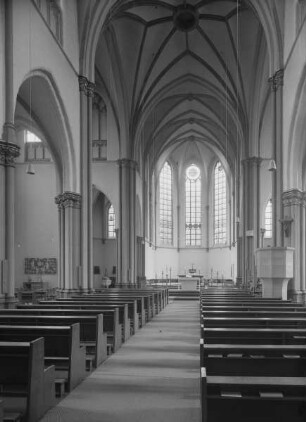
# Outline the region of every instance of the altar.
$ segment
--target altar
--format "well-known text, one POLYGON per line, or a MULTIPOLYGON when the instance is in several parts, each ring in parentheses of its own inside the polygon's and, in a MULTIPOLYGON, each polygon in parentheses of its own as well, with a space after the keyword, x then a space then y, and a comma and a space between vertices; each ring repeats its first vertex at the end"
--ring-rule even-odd
POLYGON ((178 281, 181 286, 181 290, 198 290, 198 289, 199 284, 200 286, 201 276, 193 276, 179 275, 178 277, 178 281))

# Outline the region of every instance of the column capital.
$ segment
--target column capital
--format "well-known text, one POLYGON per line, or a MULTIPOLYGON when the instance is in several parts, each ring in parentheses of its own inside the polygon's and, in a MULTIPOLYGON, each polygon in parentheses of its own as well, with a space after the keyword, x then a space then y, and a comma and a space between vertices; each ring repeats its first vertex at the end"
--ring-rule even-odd
POLYGON ((65 192, 55 197, 55 202, 58 206, 59 209, 68 208, 68 207, 73 208, 77 208, 75 209, 81 208, 81 195, 77 193, 68 191, 65 192))
POLYGON ((94 83, 89 81, 85 76, 80 75, 78 76, 79 86, 79 91, 84 93, 86 96, 91 97, 93 98, 95 93, 95 85, 94 83))
POLYGON ((274 74, 274 75, 269 78, 268 81, 273 91, 277 91, 280 86, 283 86, 284 70, 285 69, 278 69, 274 74))
POLYGON ((124 158, 122 159, 117 160, 117 165, 118 163, 119 167, 124 168, 122 167, 127 167, 131 169, 138 169, 138 163, 135 161, 130 159, 124 158))
POLYGON ((298 189, 292 189, 282 193, 282 200, 284 207, 292 206, 293 205, 305 205, 306 196, 304 192, 298 189))
POLYGON ((18 145, 0 140, 0 165, 14 167, 15 162, 15 158, 19 156, 20 152, 20 148, 18 145))

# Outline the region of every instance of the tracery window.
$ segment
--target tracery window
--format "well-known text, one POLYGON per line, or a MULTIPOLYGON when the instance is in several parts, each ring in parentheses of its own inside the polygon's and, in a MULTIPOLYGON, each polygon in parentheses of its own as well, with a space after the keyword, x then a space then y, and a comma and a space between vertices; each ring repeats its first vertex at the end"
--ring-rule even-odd
POLYGON ((31 132, 26 130, 24 133, 25 135, 24 139, 25 147, 25 161, 28 162, 32 161, 41 162, 50 162, 52 161, 50 153, 48 149, 45 145, 41 140, 41 139, 31 132))
POLYGON ((219 161, 217 163, 214 170, 214 245, 222 244, 226 243, 227 233, 227 220, 226 197, 227 197, 226 190, 226 177, 224 169, 219 161))
POLYGON ((266 206, 265 211, 264 222, 265 220, 265 230, 264 237, 267 238, 272 238, 272 199, 269 199, 266 206))
POLYGON ((201 174, 200 170, 196 165, 192 164, 186 169, 185 188, 185 242, 187 246, 201 246, 201 233, 202 235, 201 226, 201 174))
POLYGON ((108 238, 114 238, 116 237, 115 224, 115 213, 113 205, 110 205, 108 209, 107 222, 107 226, 108 238))
POLYGON ((166 161, 160 173, 159 180, 160 196, 159 200, 160 208, 160 225, 159 223, 160 231, 160 240, 162 244, 167 245, 171 245, 173 242, 173 221, 172 204, 173 200, 172 195, 172 188, 173 182, 172 169, 169 163, 166 161))
POLYGON ((36 4, 39 11, 43 17, 51 31, 59 42, 61 45, 63 41, 62 32, 62 15, 61 8, 59 0, 33 0, 36 4))

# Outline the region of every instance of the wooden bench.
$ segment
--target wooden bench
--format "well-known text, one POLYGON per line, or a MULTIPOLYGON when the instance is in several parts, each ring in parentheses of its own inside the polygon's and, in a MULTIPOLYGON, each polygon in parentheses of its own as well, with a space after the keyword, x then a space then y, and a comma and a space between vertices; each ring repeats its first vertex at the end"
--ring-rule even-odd
MULTIPOLYGON (((122 343, 122 326, 119 322, 119 309, 105 309, 101 307, 97 309, 99 313, 103 314, 103 332, 107 334, 107 343, 111 346, 113 353, 120 348, 122 343)), ((37 309, 45 309, 47 314, 47 309, 49 310, 51 315, 25 315, 26 321, 31 321, 31 319, 41 319, 41 324, 50 324, 51 318, 54 318, 54 324, 60 325, 65 323, 70 320, 71 323, 80 321, 81 316, 72 312, 68 315, 52 315, 52 311, 57 310, 64 310, 63 314, 67 311, 71 310, 73 311, 78 309, 82 310, 82 306, 67 305, 55 303, 57 304, 46 306, 42 305, 35 305, 29 309, 33 309, 37 306, 37 309)), ((0 313, 0 324, 7 318, 10 322, 18 321, 18 315, 5 315, 0 313)), ((89 323, 92 317, 84 315, 82 318, 89 323)))
POLYGON ((127 304, 120 304, 112 305, 100 302, 100 301, 91 302, 80 300, 68 299, 62 300, 58 299, 53 301, 40 301, 39 304, 44 306, 48 308, 52 308, 52 307, 60 309, 60 308, 75 309, 92 309, 90 308, 100 309, 100 312, 105 315, 105 319, 109 317, 108 312, 109 311, 118 313, 118 323, 115 327, 112 322, 107 326, 105 330, 109 333, 113 331, 117 333, 117 329, 119 325, 120 327, 121 337, 120 344, 113 349, 116 350, 121 346, 122 342, 126 341, 130 336, 130 320, 128 317, 128 308, 127 304))
POLYGON ((110 290, 98 292, 90 295, 86 295, 86 297, 92 297, 94 301, 96 297, 102 296, 105 298, 120 299, 124 300, 132 298, 138 300, 143 300, 145 309, 146 317, 146 321, 150 320, 156 313, 156 306, 155 301, 158 300, 158 296, 152 292, 145 291, 145 292, 137 290, 135 291, 126 291, 119 289, 118 290, 112 289, 108 289, 110 290))
POLYGON ((206 328, 202 325, 201 330, 201 336, 204 340, 206 344, 274 344, 284 344, 293 345, 297 344, 306 345, 306 328, 259 328, 227 327, 214 327, 206 328))
POLYGON ((205 328, 214 327, 247 327, 260 328, 277 327, 288 328, 292 327, 301 328, 306 328, 306 318, 296 316, 296 318, 275 318, 263 317, 257 318, 239 317, 229 317, 225 318, 219 317, 202 317, 202 322, 205 328))
POLYGON ((202 422, 223 422, 229 420, 237 422, 305 422, 306 418, 306 378, 302 377, 267 377, 235 376, 207 376, 205 368, 201 368, 201 392, 202 414, 202 422))
POLYGON ((269 345, 223 344, 205 344, 201 338, 200 353, 200 363, 201 367, 206 367, 207 375, 229 375, 272 376, 289 376, 297 377, 301 376, 306 377, 306 345, 269 345))
POLYGON ((70 326, 46 326, 24 325, 0 325, 0 341, 31 341, 39 337, 43 337, 45 346, 45 363, 49 365, 55 365, 56 379, 65 379, 65 386, 67 391, 71 391, 75 387, 86 377, 85 358, 85 348, 80 345, 80 324, 74 324, 70 326))
MULTIPOLYGON (((129 297, 120 295, 116 293, 99 293, 92 295, 86 295, 78 296, 78 298, 82 298, 82 300, 101 301, 106 301, 110 303, 128 303, 136 300, 137 306, 137 312, 139 316, 139 321, 138 326, 143 327, 148 320, 152 318, 150 316, 152 313, 150 307, 150 297, 145 297, 141 295, 134 295, 129 297)), ((77 297, 73 297, 74 300, 77 297)))
POLYGON ((202 315, 205 319, 205 317, 220 317, 225 318, 229 317, 240 318, 248 317, 249 318, 259 318, 263 317, 274 318, 306 318, 306 311, 304 312, 287 311, 287 309, 285 309, 278 311, 271 310, 271 308, 268 310, 243 310, 239 311, 235 310, 207 310, 206 308, 202 310, 202 315))
POLYGON ((298 312, 296 313, 302 312, 302 313, 306 311, 306 308, 301 306, 285 305, 287 306, 278 305, 280 306, 257 305, 256 304, 252 305, 253 304, 246 305, 242 303, 238 305, 202 305, 201 310, 202 311, 211 311, 215 310, 226 311, 240 311, 244 310, 253 311, 259 310, 266 311, 272 311, 279 312, 277 311, 294 312, 298 312))
POLYGON ((55 389, 54 385, 55 375, 55 370, 54 366, 45 367, 44 356, 44 338, 38 338, 29 342, 12 342, 0 341, 0 397, 2 402, 1 411, 2 420, 18 420, 20 414, 22 419, 28 422, 35 422, 39 420, 50 407, 54 406, 55 402, 55 389))
MULTIPOLYGON (((99 309, 90 309, 86 310, 80 309, 49 309, 44 307, 36 309, 35 307, 40 305, 21 305, 20 308, 12 309, 0 310, 0 316, 22 315, 29 316, 41 316, 72 317, 72 319, 60 319, 53 321, 56 325, 60 325, 62 321, 64 325, 76 323, 80 323, 80 341, 86 348, 86 358, 87 362, 91 360, 87 357, 94 356, 91 363, 96 367, 98 366, 107 359, 107 335, 103 330, 103 314, 101 314, 99 309)), ((53 323, 49 320, 44 323, 53 323)))
POLYGON ((128 308, 128 316, 131 322, 132 333, 134 334, 139 328, 145 325, 145 312, 144 299, 143 297, 137 298, 122 298, 108 297, 104 295, 99 295, 94 296, 86 295, 73 296, 72 300, 88 301, 90 305, 93 302, 97 302, 101 303, 101 305, 105 304, 109 306, 114 306, 118 305, 127 304, 128 308))

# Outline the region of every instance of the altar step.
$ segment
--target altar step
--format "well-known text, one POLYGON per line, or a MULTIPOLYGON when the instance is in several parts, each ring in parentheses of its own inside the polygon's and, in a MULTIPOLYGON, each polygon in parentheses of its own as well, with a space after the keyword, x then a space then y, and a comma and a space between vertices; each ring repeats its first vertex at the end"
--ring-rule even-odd
POLYGON ((173 300, 199 300, 200 292, 196 290, 171 290, 170 288, 169 293, 169 297, 173 300))

